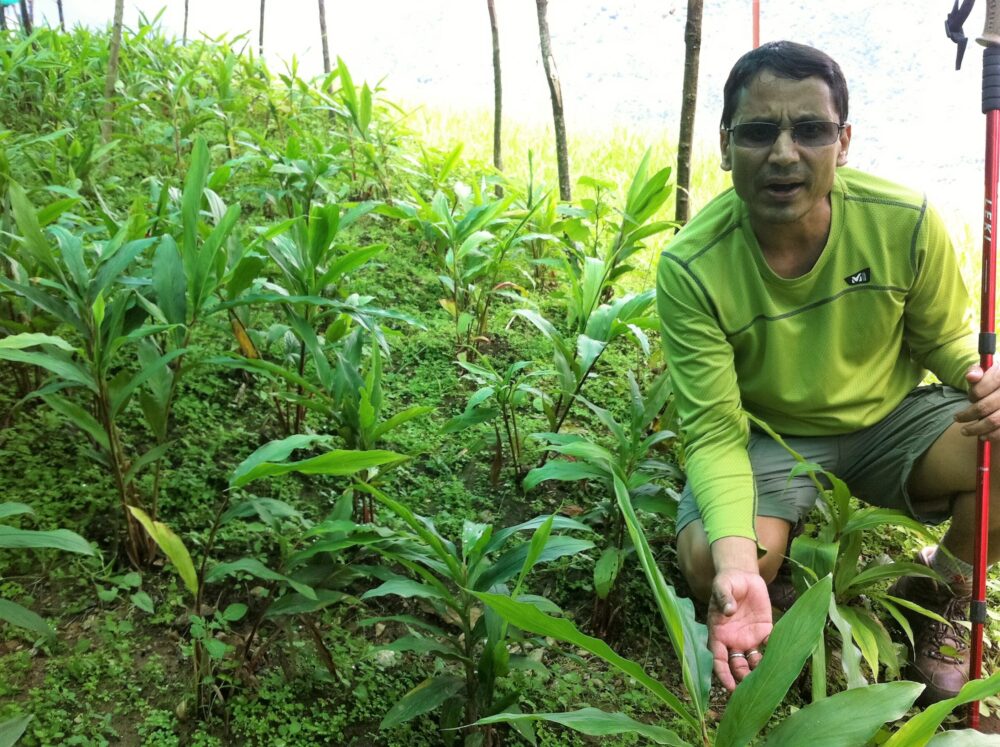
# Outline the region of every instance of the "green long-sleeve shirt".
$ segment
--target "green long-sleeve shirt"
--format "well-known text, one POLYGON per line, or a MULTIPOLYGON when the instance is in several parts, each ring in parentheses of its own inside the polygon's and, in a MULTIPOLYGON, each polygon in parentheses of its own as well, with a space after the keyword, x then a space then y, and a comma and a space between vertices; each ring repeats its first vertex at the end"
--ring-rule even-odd
POLYGON ((657 299, 668 365, 672 376, 687 461, 687 472, 710 542, 731 535, 754 539, 755 489, 747 451, 748 411, 784 435, 818 436, 852 432, 880 421, 921 381, 928 369, 950 386, 965 389, 964 371, 979 360, 965 316, 969 301, 946 228, 924 198, 904 188, 855 170, 839 169, 831 196, 832 222, 827 243, 815 266, 802 277, 786 279, 775 274, 766 263, 749 222, 746 206, 731 189, 715 199, 683 229, 660 256, 657 299))

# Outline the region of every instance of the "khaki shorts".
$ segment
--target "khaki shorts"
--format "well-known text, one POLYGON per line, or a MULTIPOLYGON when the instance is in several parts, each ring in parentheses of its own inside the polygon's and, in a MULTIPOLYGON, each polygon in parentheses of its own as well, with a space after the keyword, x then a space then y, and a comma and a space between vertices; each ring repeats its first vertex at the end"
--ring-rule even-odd
MULTIPOLYGON (((887 416, 877 424, 853 433, 826 437, 784 437, 785 442, 807 461, 816 463, 845 482, 855 496, 873 505, 902 511, 924 523, 935 524, 948 519, 951 512, 943 511, 929 515, 918 515, 913 509, 906 487, 913 465, 954 421, 954 415, 968 405, 967 395, 950 387, 936 385, 916 388, 887 416)), ((794 523, 808 516, 818 497, 816 487, 806 473, 789 480, 789 474, 796 462, 789 452, 765 433, 751 429, 748 448, 758 496, 757 515, 781 518, 794 523)), ((681 494, 676 526, 678 532, 692 521, 701 518, 695 499, 688 483, 681 494)))

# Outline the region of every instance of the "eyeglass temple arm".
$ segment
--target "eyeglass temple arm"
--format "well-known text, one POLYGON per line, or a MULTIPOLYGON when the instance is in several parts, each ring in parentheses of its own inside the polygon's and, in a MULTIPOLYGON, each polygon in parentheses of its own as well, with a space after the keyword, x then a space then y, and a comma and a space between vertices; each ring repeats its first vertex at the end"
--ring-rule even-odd
POLYGON ((948 15, 945 24, 946 36, 957 44, 956 70, 960 69, 966 48, 968 40, 963 31, 963 24, 970 14, 974 4, 975 0, 964 0, 959 6, 959 0, 955 0, 953 9, 948 15))

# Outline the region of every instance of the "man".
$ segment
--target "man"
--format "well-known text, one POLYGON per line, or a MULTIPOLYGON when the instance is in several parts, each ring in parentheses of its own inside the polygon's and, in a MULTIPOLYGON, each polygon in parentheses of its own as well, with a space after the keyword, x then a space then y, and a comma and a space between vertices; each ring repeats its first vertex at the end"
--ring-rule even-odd
MULTIPOLYGON (((895 591, 954 620, 961 618, 971 593, 977 437, 1000 441, 1000 375, 996 366, 983 374, 965 317, 969 302, 950 241, 939 217, 919 194, 845 167, 851 140, 847 86, 839 66, 823 52, 783 40, 764 45, 739 59, 726 82, 720 137, 723 168, 732 172, 733 188, 714 199, 665 249, 658 267, 658 306, 686 451, 688 478, 677 517, 680 566, 696 596, 709 601, 709 642, 718 679, 731 691, 760 661, 772 621, 768 587, 781 566, 791 527, 811 510, 817 495, 808 476, 787 479, 794 463, 787 451, 753 425, 748 413, 781 434, 795 451, 845 480, 855 495, 873 504, 899 509, 930 524, 953 519, 940 548, 927 548, 917 560, 935 569, 945 583, 922 577, 903 578, 895 591), (919 387, 929 369, 945 386, 919 387)), ((968 678, 965 629, 916 616, 913 621, 917 639, 911 675, 927 683, 924 703, 952 696, 968 678)), ((1000 556, 1000 480, 993 480, 990 561, 1000 556)))

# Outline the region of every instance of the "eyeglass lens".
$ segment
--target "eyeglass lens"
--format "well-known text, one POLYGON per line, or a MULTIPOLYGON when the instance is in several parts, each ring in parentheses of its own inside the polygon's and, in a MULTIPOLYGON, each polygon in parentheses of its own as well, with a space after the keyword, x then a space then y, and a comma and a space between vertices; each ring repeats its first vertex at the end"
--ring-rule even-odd
POLYGON ((790 128, 794 142, 806 147, 819 147, 829 145, 837 140, 842 126, 837 123, 825 121, 809 121, 796 123, 789 128, 766 122, 752 122, 735 125, 731 130, 735 145, 743 147, 767 147, 774 144, 782 130, 790 128))

